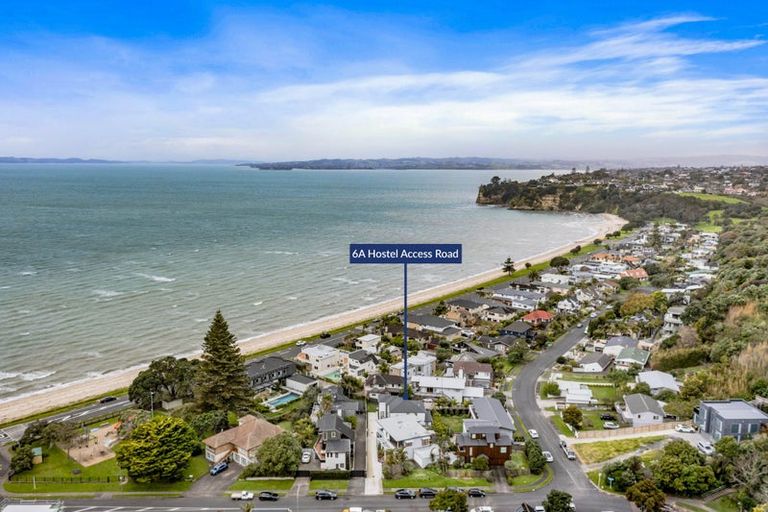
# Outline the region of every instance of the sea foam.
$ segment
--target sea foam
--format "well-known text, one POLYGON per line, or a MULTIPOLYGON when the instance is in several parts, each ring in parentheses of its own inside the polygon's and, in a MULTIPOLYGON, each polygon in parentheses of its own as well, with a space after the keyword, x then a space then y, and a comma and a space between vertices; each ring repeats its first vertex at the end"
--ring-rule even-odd
POLYGON ((155 282, 164 282, 164 283, 177 281, 175 280, 177 279, 167 277, 148 274, 142 273, 136 273, 136 275, 149 279, 155 282))

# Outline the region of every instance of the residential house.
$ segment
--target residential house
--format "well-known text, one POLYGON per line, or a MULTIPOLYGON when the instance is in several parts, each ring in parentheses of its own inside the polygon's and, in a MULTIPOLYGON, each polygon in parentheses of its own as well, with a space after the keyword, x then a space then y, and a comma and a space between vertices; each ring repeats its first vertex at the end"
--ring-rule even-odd
POLYGON ((382 419, 386 418, 402 416, 413 416, 418 422, 426 427, 430 427, 432 420, 431 414, 426 408, 423 401, 419 400, 406 400, 399 396, 387 395, 383 394, 378 396, 378 418, 382 419))
MULTIPOLYGON (((412 416, 397 416, 377 419, 377 440, 380 446, 386 450, 402 448, 409 460, 413 460, 423 467, 432 461, 426 461, 419 457, 415 457, 415 452, 419 449, 432 446, 433 433, 429 431, 412 416)), ((433 450, 430 448, 429 453, 433 450)))
POLYGON ((250 383, 252 389, 259 390, 276 385, 282 384, 286 379, 295 373, 296 369, 296 364, 283 358, 270 356, 263 359, 255 360, 246 364, 246 370, 250 383))
POLYGON ((664 316, 664 321, 662 329, 662 332, 667 335, 672 335, 676 333, 683 324, 681 317, 686 308, 679 306, 670 306, 664 316))
POLYGON ((641 372, 636 376, 636 382, 649 384, 652 394, 656 395, 663 390, 669 390, 678 393, 680 389, 680 383, 670 374, 665 372, 653 370, 641 372))
POLYGON ((515 289, 511 288, 504 288, 494 291, 493 298, 499 299, 507 303, 511 307, 518 310, 533 311, 545 299, 545 295, 541 293, 533 291, 515 289))
POLYGON ((556 304, 556 311, 559 313, 571 313, 579 311, 581 307, 580 303, 574 299, 570 298, 567 298, 560 301, 556 304))
POLYGON ((319 436, 315 449, 318 454, 321 461, 321 469, 348 469, 351 463, 350 458, 353 448, 355 437, 352 427, 336 414, 330 412, 325 414, 318 420, 317 424, 319 436), (349 449, 344 457, 346 447, 346 443, 335 443, 340 440, 344 440, 348 441, 349 449), (330 458, 328 457, 329 447, 331 450, 330 458), (338 468, 342 463, 346 467, 338 468))
POLYGON ((515 427, 512 418, 498 399, 486 397, 473 398, 470 409, 471 419, 464 419, 462 432, 456 436, 457 454, 465 463, 469 463, 475 458, 482 455, 487 457, 491 465, 503 465, 509 458, 513 442, 515 427))
POLYGON ((699 428, 699 432, 706 435, 716 441, 725 436, 732 436, 738 441, 753 437, 768 426, 768 415, 759 409, 742 400, 732 399, 720 401, 701 401, 699 405, 695 407, 693 421, 699 428))
POLYGON ((616 357, 626 348, 638 348, 638 340, 627 336, 614 336, 607 339, 602 349, 603 353, 616 357))
POLYGON ((415 390, 418 394, 431 397, 444 396, 457 401, 461 401, 466 398, 479 397, 483 397, 484 388, 467 386, 466 378, 456 377, 417 376, 412 379, 415 390))
POLYGON ((490 388, 493 382, 493 369, 491 364, 468 361, 460 361, 454 363, 451 370, 453 375, 466 378, 468 385, 486 389, 490 388))
POLYGON ((505 335, 503 336, 493 338, 488 336, 482 336, 476 340, 478 344, 499 354, 505 354, 518 343, 522 343, 524 341, 515 336, 505 335))
POLYGON ((590 405, 597 402, 593 397, 593 393, 587 384, 572 381, 558 380, 556 382, 560 390, 560 394, 565 398, 565 403, 568 405, 590 405))
MULTIPOLYGON (((436 368, 437 359, 435 355, 425 351, 420 351, 416 355, 408 356, 408 379, 410 380, 417 376, 428 376, 433 375, 436 368)), ((399 376, 403 376, 404 362, 402 361, 390 366, 390 374, 399 376)))
POLYGON ((314 386, 317 387, 318 381, 309 377, 299 374, 295 374, 285 380, 285 388, 290 391, 300 394, 305 393, 309 388, 314 386))
POLYGON ((364 349, 361 349, 348 354, 348 372, 355 377, 360 378, 364 378, 368 375, 374 373, 376 369, 377 360, 374 354, 369 352, 364 349))
POLYGON ((456 326, 456 322, 440 317, 432 315, 409 315, 407 328, 422 331, 428 331, 450 339, 454 339, 460 335, 460 330, 456 326))
POLYGON ((516 321, 498 330, 501 336, 510 336, 518 338, 524 338, 528 340, 532 339, 535 335, 535 332, 530 324, 522 321, 516 321))
POLYGON ((642 281, 648 280, 648 275, 645 269, 641 268, 635 268, 629 269, 624 271, 619 274, 620 279, 624 277, 635 279, 642 281))
POLYGON ((337 349, 322 344, 305 346, 300 353, 296 356, 296 360, 306 365, 310 374, 317 377, 322 377, 337 371, 345 371, 348 367, 348 359, 347 354, 337 349))
POLYGON ((522 317, 522 320, 534 326, 545 325, 549 323, 554 317, 554 315, 546 311, 542 310, 535 310, 522 317))
POLYGON ((365 383, 364 388, 366 396, 372 399, 376 399, 383 394, 389 394, 402 393, 404 384, 404 380, 402 376, 383 374, 374 374, 367 377, 365 383))
POLYGON ((624 396, 624 407, 618 407, 618 411, 622 416, 625 421, 630 423, 634 427, 662 423, 664 418, 664 412, 658 401, 644 394, 632 394, 624 396))
POLYGON ((348 470, 352 467, 351 462, 353 445, 351 439, 334 439, 325 443, 325 447, 323 453, 324 457, 321 461, 320 465, 322 470, 348 470))
POLYGON ((481 319, 485 321, 496 322, 503 322, 511 320, 515 316, 515 312, 501 306, 495 306, 484 310, 481 315, 481 319))
POLYGON ((540 281, 544 283, 549 283, 562 284, 566 285, 575 284, 574 276, 564 274, 550 273, 542 273, 540 277, 540 281))
POLYGON ((380 335, 374 334, 367 334, 359 337, 355 340, 355 344, 356 348, 366 351, 370 353, 375 354, 377 351, 382 338, 380 335))
POLYGON ((578 367, 573 369, 574 372, 587 373, 598 373, 606 371, 613 361, 613 357, 608 354, 596 352, 592 352, 587 354, 581 359, 578 367))
POLYGON ((444 316, 450 320, 464 324, 480 317, 489 307, 485 304, 466 299, 455 299, 447 303, 448 311, 444 316))
POLYGON ((226 460, 230 460, 242 466, 246 466, 256 461, 256 452, 265 440, 282 433, 284 430, 278 426, 274 425, 263 419, 251 415, 247 415, 239 419, 238 426, 221 432, 209 437, 204 440, 206 460, 212 463, 216 463, 226 460))
POLYGON ((616 356, 615 361, 616 368, 622 370, 628 370, 635 366, 642 368, 644 368, 650 357, 650 352, 648 351, 637 348, 625 348, 616 356))

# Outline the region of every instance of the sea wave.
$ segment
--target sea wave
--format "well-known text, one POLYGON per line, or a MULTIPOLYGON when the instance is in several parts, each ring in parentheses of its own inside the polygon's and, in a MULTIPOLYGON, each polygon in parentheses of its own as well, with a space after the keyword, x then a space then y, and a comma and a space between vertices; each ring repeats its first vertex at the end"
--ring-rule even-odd
POLYGON ((100 352, 98 351, 86 351, 84 355, 91 358, 102 358, 103 356, 104 355, 100 352))
POLYGON ((353 285, 359 284, 359 281, 356 281, 348 278, 342 277, 336 277, 331 279, 334 281, 341 282, 346 284, 353 285))
POLYGON ((263 251, 264 254, 286 255, 297 255, 300 253, 296 252, 287 251, 273 250, 269 250, 267 251, 263 251))
POLYGON ((176 278, 172 278, 161 276, 142 273, 136 273, 136 275, 149 279, 155 282, 172 282, 176 281, 176 278))
POLYGON ((258 306, 262 305, 264 301, 258 301, 253 303, 253 306, 258 306))
POLYGON ((37 275, 37 271, 21 271, 23 272, 19 272, 19 275, 24 276, 32 276, 37 275))
POLYGON ((57 372, 53 370, 49 371, 42 370, 40 371, 35 371, 26 373, 22 373, 18 374, 18 377, 25 381, 32 381, 44 379, 56 373, 57 372))
POLYGON ((19 372, 8 372, 0 371, 0 380, 3 380, 15 378, 19 375, 19 372))
POLYGON ((102 298, 111 298, 123 295, 123 293, 118 291, 110 290, 97 289, 92 291, 92 293, 102 298))

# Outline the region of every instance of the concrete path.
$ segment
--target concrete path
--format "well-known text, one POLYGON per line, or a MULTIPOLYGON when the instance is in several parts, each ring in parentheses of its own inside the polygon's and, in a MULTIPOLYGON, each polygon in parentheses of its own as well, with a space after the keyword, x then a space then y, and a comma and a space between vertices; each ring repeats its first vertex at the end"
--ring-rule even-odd
POLYGON ((382 465, 378 459, 378 453, 376 437, 377 417, 377 413, 369 411, 367 419, 367 456, 366 475, 364 489, 364 495, 383 495, 383 476, 382 465))

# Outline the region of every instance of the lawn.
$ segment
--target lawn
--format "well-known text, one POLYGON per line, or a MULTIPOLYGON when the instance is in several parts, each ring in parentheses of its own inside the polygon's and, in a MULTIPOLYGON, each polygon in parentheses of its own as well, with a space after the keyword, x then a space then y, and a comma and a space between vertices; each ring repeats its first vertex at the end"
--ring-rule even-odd
POLYGON ((441 418, 450 429, 455 433, 459 433, 463 431, 463 420, 467 418, 463 416, 454 415, 450 416, 441 415, 441 418))
MULTIPOLYGON (((23 473, 18 477, 28 480, 35 476, 36 484, 14 481, 5 483, 4 487, 8 492, 26 493, 89 492, 121 492, 164 491, 182 491, 187 489, 191 486, 191 482, 187 481, 168 483, 141 484, 130 481, 121 485, 117 478, 125 473, 118 467, 114 458, 88 467, 84 467, 67 457, 66 453, 57 447, 53 447, 48 451, 43 463, 35 466, 30 471, 23 473), (64 482, 60 483, 43 481, 52 478, 83 478, 83 483, 64 482), (93 478, 93 482, 86 481, 93 478)), ((192 457, 189 465, 184 474, 193 476, 195 480, 208 471, 208 465, 203 456, 192 457)))
POLYGON ((511 479, 509 483, 513 486, 527 486, 532 484, 541 479, 543 475, 526 474, 524 475, 520 475, 511 479))
POLYGON ((619 493, 613 490, 608 486, 605 478, 600 478, 601 470, 594 470, 587 473, 588 478, 602 491, 610 493, 623 495, 623 493, 619 493))
POLYGON ((603 420, 599 417, 603 414, 610 413, 616 416, 615 412, 607 410, 596 410, 592 411, 582 411, 583 417, 583 421, 582 430, 603 430, 603 420))
POLYGON ((719 512, 738 512, 741 508, 736 500, 730 495, 725 495, 706 504, 719 512))
POLYGON ((294 478, 286 478, 284 479, 245 480, 239 480, 229 487, 229 490, 236 491, 274 491, 282 494, 291 489, 294 483, 294 478))
POLYGON ((335 491, 338 493, 345 493, 348 487, 349 480, 328 480, 314 479, 310 481, 309 491, 313 491, 326 489, 335 491))
POLYGON ((694 512, 708 512, 707 509, 702 508, 685 502, 679 501, 677 501, 676 504, 678 506, 691 511, 694 512))
POLYGON ((679 195, 686 197, 693 197, 705 201, 726 203, 727 204, 742 204, 747 202, 735 197, 717 194, 697 193, 688 192, 686 193, 679 193, 679 195))
POLYGON ((588 386, 592 391, 594 398, 601 402, 608 403, 612 403, 620 399, 620 394, 619 389, 614 386, 588 386))
POLYGON ((549 417, 557 430, 562 434, 568 437, 574 437, 574 433, 572 431, 569 426, 567 426, 560 416, 556 414, 556 415, 549 417))
POLYGON ((665 436, 654 436, 648 437, 595 442, 593 443, 583 443, 573 444, 572 447, 579 456, 583 463, 588 464, 606 461, 623 454, 633 452, 643 447, 665 439, 665 436))
POLYGON ((430 470, 423 469, 419 469, 414 471, 406 477, 395 479, 383 480, 383 487, 387 489, 412 488, 428 487, 435 488, 442 488, 451 486, 460 487, 489 487, 490 483, 483 478, 449 478, 430 470))
POLYGON ((603 383, 608 382, 605 376, 584 373, 562 372, 562 380, 567 381, 580 382, 584 382, 588 383, 592 382, 603 383))
POLYGON ((509 459, 515 469, 527 469, 528 465, 526 457, 523 451, 512 451, 509 459))

